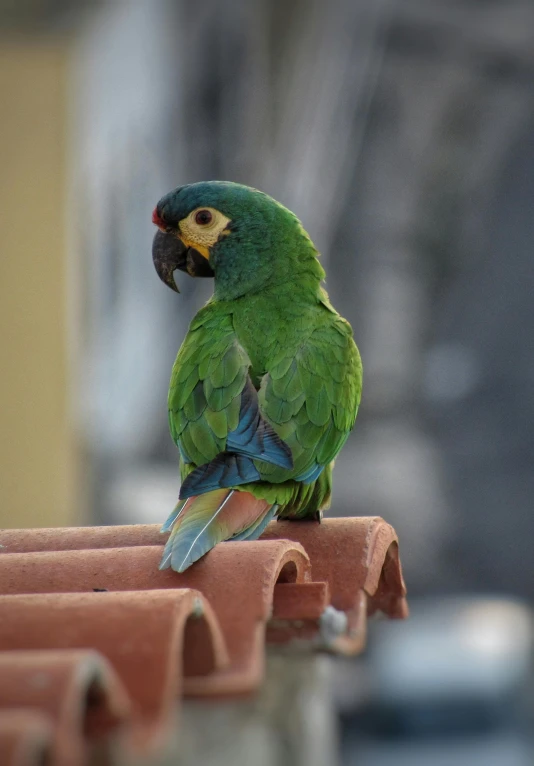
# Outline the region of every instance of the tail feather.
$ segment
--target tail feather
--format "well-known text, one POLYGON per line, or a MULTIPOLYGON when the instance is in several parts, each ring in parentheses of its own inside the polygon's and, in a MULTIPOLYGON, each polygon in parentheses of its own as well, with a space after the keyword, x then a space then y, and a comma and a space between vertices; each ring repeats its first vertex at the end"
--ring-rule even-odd
POLYGON ((184 571, 219 542, 230 539, 250 539, 249 535, 260 534, 269 519, 265 520, 272 508, 267 501, 255 498, 251 493, 238 491, 234 489, 220 489, 190 498, 182 506, 178 505, 162 528, 172 530, 166 543, 159 569, 171 568, 179 573, 184 571), (256 532, 261 525, 261 531, 256 532))
POLYGON ((261 535, 270 521, 272 520, 278 508, 278 504, 276 504, 266 510, 264 514, 258 518, 254 524, 242 532, 233 536, 230 540, 235 541, 242 541, 246 540, 250 541, 257 540, 261 535))
POLYGON ((169 532, 177 519, 180 515, 185 506, 190 498, 186 498, 188 499, 179 500, 177 504, 161 528, 159 533, 169 532))

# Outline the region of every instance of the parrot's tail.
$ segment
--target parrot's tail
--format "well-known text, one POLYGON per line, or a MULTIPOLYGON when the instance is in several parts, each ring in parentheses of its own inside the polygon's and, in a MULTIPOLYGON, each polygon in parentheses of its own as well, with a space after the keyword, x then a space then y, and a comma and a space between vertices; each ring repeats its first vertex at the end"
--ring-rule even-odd
POLYGON ((183 572, 218 543, 225 540, 253 540, 259 537, 268 523, 274 516, 278 507, 255 497, 249 492, 232 489, 219 489, 191 497, 179 502, 162 528, 162 532, 170 531, 159 569, 166 569, 170 567, 177 572, 183 572))

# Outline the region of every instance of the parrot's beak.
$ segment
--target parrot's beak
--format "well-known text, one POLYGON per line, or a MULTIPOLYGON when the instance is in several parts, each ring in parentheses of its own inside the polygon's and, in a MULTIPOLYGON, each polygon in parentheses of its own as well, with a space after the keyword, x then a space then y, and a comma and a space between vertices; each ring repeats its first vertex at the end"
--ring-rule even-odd
POLYGON ((157 274, 166 285, 175 291, 180 292, 174 281, 174 271, 178 269, 186 272, 193 277, 213 277, 214 273, 207 259, 198 251, 185 245, 178 237, 171 233, 167 233, 160 230, 155 234, 152 250, 153 261, 157 274))

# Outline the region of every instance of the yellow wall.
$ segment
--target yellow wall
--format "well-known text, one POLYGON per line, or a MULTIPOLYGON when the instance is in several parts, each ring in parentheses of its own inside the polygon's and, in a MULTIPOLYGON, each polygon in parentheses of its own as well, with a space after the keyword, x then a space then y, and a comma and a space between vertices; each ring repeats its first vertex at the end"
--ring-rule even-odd
POLYGON ((66 332, 65 171, 67 105, 66 100, 67 47, 64 43, 22 42, 0 42, 0 527, 15 527, 64 525, 75 522, 74 479, 75 458, 72 435, 69 427, 66 332))

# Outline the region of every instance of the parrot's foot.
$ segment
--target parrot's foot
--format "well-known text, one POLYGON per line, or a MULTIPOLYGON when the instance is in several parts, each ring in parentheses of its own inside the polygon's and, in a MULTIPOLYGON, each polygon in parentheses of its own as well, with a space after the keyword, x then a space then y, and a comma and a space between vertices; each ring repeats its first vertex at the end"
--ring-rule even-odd
POLYGON ((323 518, 323 510, 318 510, 303 516, 287 516, 277 517, 277 521, 290 521, 294 522, 307 521, 315 521, 320 524, 323 518))

